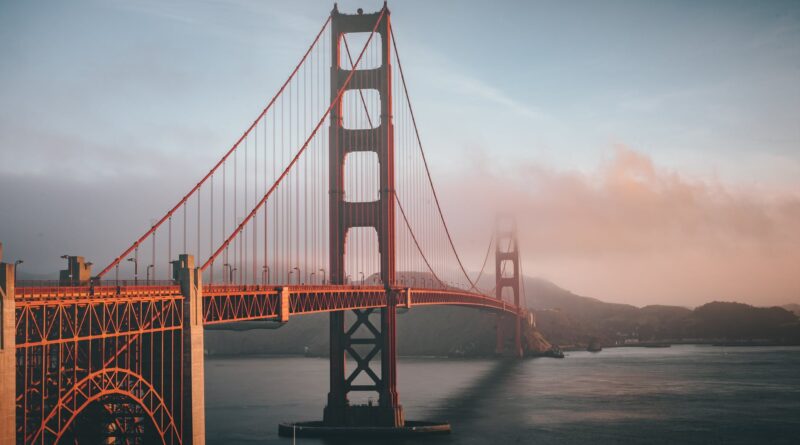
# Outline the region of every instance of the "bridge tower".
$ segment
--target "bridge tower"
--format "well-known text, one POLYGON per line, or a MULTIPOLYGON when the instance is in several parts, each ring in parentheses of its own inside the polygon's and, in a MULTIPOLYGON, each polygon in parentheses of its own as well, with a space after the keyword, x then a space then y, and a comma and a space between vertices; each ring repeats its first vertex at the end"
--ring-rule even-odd
MULTIPOLYGON (((515 218, 505 215, 499 215, 496 220, 495 249, 496 266, 495 270, 496 282, 496 295, 498 299, 503 299, 503 289, 509 288, 513 295, 513 302, 516 307, 520 308, 520 280, 519 247, 517 233, 517 226, 515 218)), ((512 353, 518 357, 522 357, 523 353, 521 342, 522 318, 521 313, 514 317, 514 349, 512 353)), ((499 314, 497 321, 497 333, 496 354, 504 354, 506 337, 504 330, 505 323, 504 314, 499 314)))
POLYGON ((378 426, 399 427, 405 423, 396 388, 396 296, 391 286, 395 283, 395 208, 394 145, 393 140, 390 14, 384 3, 383 10, 365 15, 361 10, 354 15, 340 13, 335 5, 331 15, 331 97, 335 98, 352 71, 341 67, 341 60, 347 60, 343 50, 342 39, 345 34, 375 31, 374 39, 380 38, 381 54, 381 67, 356 70, 347 86, 348 90, 376 90, 380 98, 380 125, 367 129, 349 129, 344 127, 341 98, 333 107, 330 117, 329 142, 329 169, 330 277, 332 286, 346 284, 345 258, 346 242, 349 229, 360 227, 373 228, 377 232, 380 257, 380 276, 386 291, 387 305, 380 309, 380 330, 376 329, 369 317, 375 309, 355 310, 355 321, 346 328, 344 311, 332 312, 330 316, 330 389, 323 420, 328 426, 378 426), (355 152, 372 152, 377 154, 379 173, 379 200, 368 202, 350 202, 345 200, 344 171, 347 155, 355 152), (378 406, 350 406, 347 394, 353 391, 378 392, 378 406), (353 358, 358 366, 348 375, 345 366, 346 354, 353 358), (356 377, 367 375, 371 384, 355 384, 356 377), (356 349, 357 344, 371 348, 363 357, 356 349), (380 354, 380 372, 376 373, 371 366, 380 354), (356 333, 362 326, 371 338, 364 338, 356 333))

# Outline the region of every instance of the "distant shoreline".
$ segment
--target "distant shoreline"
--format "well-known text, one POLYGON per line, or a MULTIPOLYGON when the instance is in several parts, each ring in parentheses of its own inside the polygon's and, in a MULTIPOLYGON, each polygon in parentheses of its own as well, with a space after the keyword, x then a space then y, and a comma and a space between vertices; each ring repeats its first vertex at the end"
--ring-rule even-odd
MULTIPOLYGON (((680 345, 699 345, 725 347, 771 347, 794 346, 800 346, 800 343, 794 342, 780 342, 765 340, 750 340, 746 341, 726 340, 716 340, 698 341, 695 340, 691 341, 660 341, 633 343, 614 345, 601 345, 604 349, 632 347, 630 348, 659 348, 680 345)), ((586 350, 586 346, 578 345, 566 345, 560 347, 564 351, 579 351, 586 350)))
MULTIPOLYGON (((603 349, 634 348, 652 348, 657 349, 661 347, 656 345, 667 344, 671 346, 681 346, 690 345, 720 347, 800 347, 799 343, 785 343, 750 341, 746 342, 738 342, 734 341, 724 342, 711 342, 713 341, 701 342, 693 341, 691 342, 653 342, 638 344, 615 345, 603 346, 603 349)), ((210 354, 206 353, 205 357, 218 358, 319 358, 326 359, 330 356, 324 355, 307 355, 300 353, 293 354, 289 353, 257 353, 249 354, 245 353, 231 354, 210 354)), ((491 355, 482 355, 478 354, 472 355, 467 354, 458 356, 452 355, 398 355, 399 358, 430 359, 442 359, 463 360, 494 358, 497 356, 491 355)), ((559 348, 565 352, 586 351, 586 346, 565 346, 559 348)), ((547 358, 547 356, 539 355, 526 356, 526 358, 547 358)))

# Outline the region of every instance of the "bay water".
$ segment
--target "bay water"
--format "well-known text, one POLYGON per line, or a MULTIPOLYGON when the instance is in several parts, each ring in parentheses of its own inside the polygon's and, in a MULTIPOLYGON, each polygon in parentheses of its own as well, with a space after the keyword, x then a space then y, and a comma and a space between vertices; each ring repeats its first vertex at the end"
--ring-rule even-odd
MULTIPOLYGON (((570 352, 565 359, 542 358, 517 360, 425 358, 400 357, 398 365, 399 393, 407 419, 450 421, 453 431, 450 435, 399 440, 297 439, 298 444, 386 443, 393 444, 556 444, 691 443, 704 444, 775 443, 800 444, 800 347, 725 347, 705 345, 676 345, 669 348, 610 348, 598 353, 570 352)), ((209 444, 291 444, 293 439, 276 436, 279 421, 320 420, 328 389, 328 362, 326 358, 256 357, 206 357, 206 429, 209 444)))

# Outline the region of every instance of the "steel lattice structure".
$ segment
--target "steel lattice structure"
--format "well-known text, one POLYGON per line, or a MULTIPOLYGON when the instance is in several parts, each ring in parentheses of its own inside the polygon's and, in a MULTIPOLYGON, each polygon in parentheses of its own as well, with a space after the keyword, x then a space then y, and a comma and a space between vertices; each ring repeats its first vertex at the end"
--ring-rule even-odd
POLYGON ((85 287, 24 287, 16 289, 15 302, 17 364, 16 371, 17 441, 23 443, 54 443, 75 432, 70 429, 81 414, 92 402, 108 400, 116 394, 141 407, 162 441, 170 444, 181 443, 182 396, 175 388, 181 388, 184 363, 182 350, 184 315, 184 299, 178 286, 118 288, 85 287))
MULTIPOLYGON (((174 390, 183 386, 184 297, 179 286, 109 286, 20 287, 15 290, 15 322, 17 359, 16 374, 17 437, 19 443, 53 443, 74 432, 69 429, 82 411, 93 402, 107 400, 118 394, 141 408, 160 439, 167 444, 182 443, 182 395, 174 390)), ((368 315, 372 310, 387 306, 387 292, 381 286, 288 286, 274 287, 254 286, 208 285, 202 289, 203 323, 208 325, 241 321, 280 319, 287 322, 289 316, 349 310, 368 315)), ((458 305, 475 307, 520 316, 516 307, 492 297, 455 290, 396 288, 391 293, 398 307, 437 305, 458 305)))

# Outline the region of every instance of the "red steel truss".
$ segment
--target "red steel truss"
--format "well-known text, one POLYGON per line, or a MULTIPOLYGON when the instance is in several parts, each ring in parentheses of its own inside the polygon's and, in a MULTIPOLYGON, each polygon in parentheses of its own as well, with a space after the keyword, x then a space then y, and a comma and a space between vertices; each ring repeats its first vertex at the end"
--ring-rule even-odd
MULTIPOLYGON (((182 394, 184 358, 181 352, 184 339, 184 298, 178 285, 172 286, 21 287, 16 289, 15 301, 17 366, 17 443, 56 443, 64 437, 73 437, 73 427, 86 407, 93 403, 121 399, 140 407, 149 419, 150 432, 167 444, 182 443, 182 394)), ((207 285, 202 288, 203 323, 207 325, 250 320, 278 319, 286 321, 290 316, 347 310, 366 311, 387 306, 387 292, 383 286, 253 286, 207 285)), ((398 307, 437 305, 469 306, 518 316, 520 312, 515 306, 491 297, 459 290, 394 288, 389 293, 398 307)), ((108 433, 121 429, 108 424, 108 433)))
MULTIPOLYGON (((360 310, 385 307, 387 303, 386 291, 383 286, 249 286, 212 285, 203 287, 203 308, 204 324, 208 325, 238 321, 280 319, 282 309, 285 305, 288 309, 284 316, 348 310, 360 310), (285 292, 288 297, 288 307, 283 302, 281 297, 285 292)), ((511 304, 495 298, 460 290, 395 288, 390 293, 396 297, 396 306, 401 307, 436 305, 455 305, 475 307, 511 315, 520 315, 518 308, 511 304)))
MULTIPOLYGON (((140 406, 149 419, 151 430, 164 444, 181 444, 182 401, 180 392, 184 364, 181 349, 184 322, 183 299, 178 286, 131 287, 22 287, 16 289, 15 298, 17 369, 16 375, 17 443, 56 443, 64 437, 74 438, 78 433, 72 429, 86 408, 94 402, 107 402, 113 398, 140 406)), ((113 426, 109 424, 107 432, 113 437, 113 426)))

